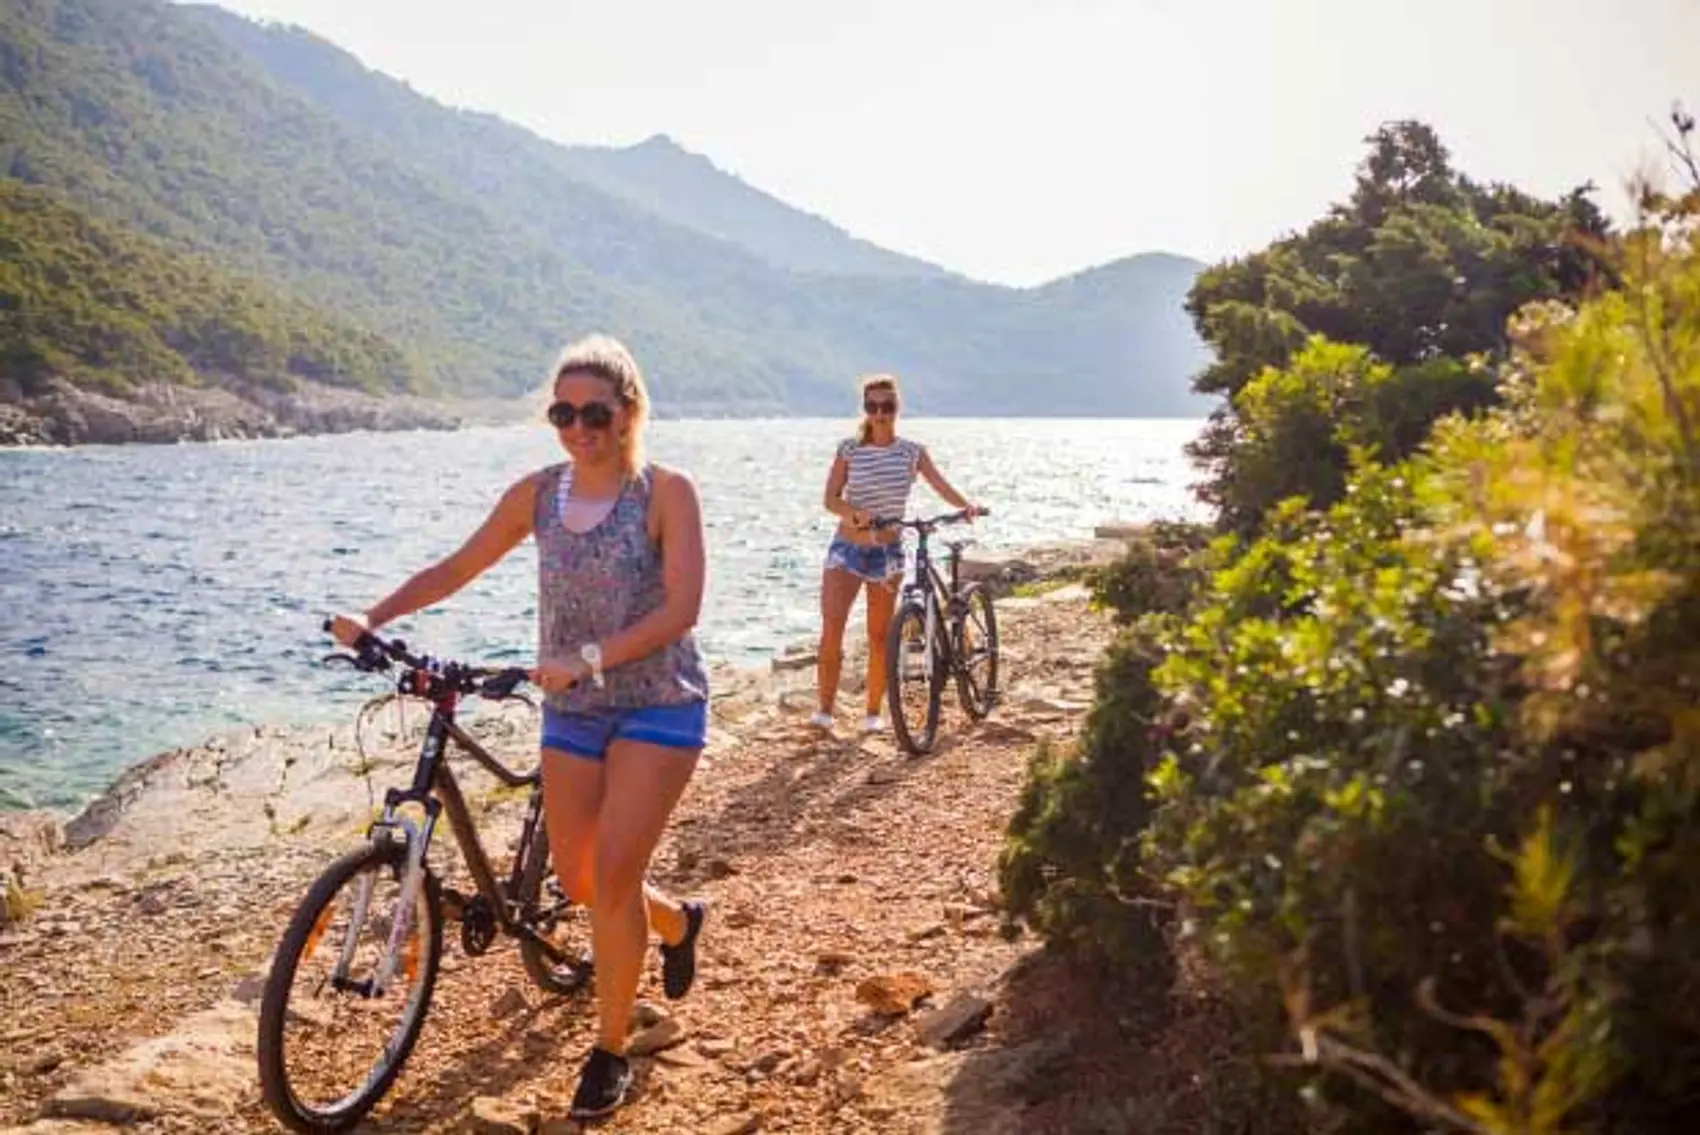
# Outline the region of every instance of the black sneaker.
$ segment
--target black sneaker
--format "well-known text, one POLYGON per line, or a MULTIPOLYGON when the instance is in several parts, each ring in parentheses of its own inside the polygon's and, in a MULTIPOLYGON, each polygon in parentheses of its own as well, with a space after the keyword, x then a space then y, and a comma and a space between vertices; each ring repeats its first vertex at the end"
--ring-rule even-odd
POLYGON ((569 1114, 571 1119, 582 1120, 604 1117, 615 1111, 624 1103, 633 1083, 633 1077, 628 1061, 623 1057, 595 1046, 584 1064, 569 1114))
POLYGON ((681 999, 689 992, 694 982, 696 970, 696 942, 707 912, 706 904, 700 901, 688 900, 680 903, 687 922, 685 935, 677 945, 660 944, 663 966, 663 986, 666 997, 672 1000, 681 999))

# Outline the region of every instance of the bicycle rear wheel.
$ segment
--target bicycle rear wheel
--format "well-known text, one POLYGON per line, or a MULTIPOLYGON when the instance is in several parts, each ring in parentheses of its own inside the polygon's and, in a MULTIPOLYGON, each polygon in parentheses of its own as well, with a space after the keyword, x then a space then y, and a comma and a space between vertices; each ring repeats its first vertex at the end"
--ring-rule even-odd
POLYGON ((400 911, 400 892, 407 854, 405 843, 382 839, 338 858, 312 885, 281 939, 261 1002, 257 1042, 260 1079, 264 1098, 278 1120, 293 1132, 341 1132, 353 1127, 382 1097, 402 1070, 423 1026, 436 979, 443 944, 440 882, 427 870, 394 961, 394 971, 383 993, 373 984, 400 911))
POLYGON ((553 995, 568 995, 586 987, 594 973, 589 951, 573 948, 574 942, 586 941, 588 929, 571 900, 561 893, 554 879, 544 819, 540 815, 533 829, 531 842, 525 852, 525 862, 516 899, 518 921, 548 940, 561 957, 552 956, 543 945, 522 935, 519 940, 520 954, 527 973, 538 987, 553 995))
POLYGON ((953 627, 956 644, 956 677, 958 694, 964 710, 975 720, 985 719, 995 704, 998 693, 999 666, 998 635, 993 598, 983 585, 976 582, 968 585, 959 592, 962 614, 953 627))
POLYGON ((899 746, 912 755, 921 755, 931 751, 935 742, 945 674, 944 656, 937 641, 927 642, 925 607, 913 601, 902 604, 889 626, 886 658, 888 710, 899 746))

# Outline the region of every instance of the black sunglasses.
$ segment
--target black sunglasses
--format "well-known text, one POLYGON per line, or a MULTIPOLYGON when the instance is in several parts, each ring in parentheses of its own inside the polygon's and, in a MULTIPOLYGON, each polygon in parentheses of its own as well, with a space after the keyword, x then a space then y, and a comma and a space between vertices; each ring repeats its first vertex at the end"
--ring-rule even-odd
POLYGON ((871 415, 895 414, 897 410, 897 402, 893 400, 871 400, 864 400, 864 412, 871 415))
POLYGON ((577 421, 589 430, 604 430, 611 426, 614 416, 614 409, 606 403, 598 401, 590 401, 580 407, 566 401, 557 401, 550 405, 547 412, 548 421, 559 430, 569 428, 577 421))

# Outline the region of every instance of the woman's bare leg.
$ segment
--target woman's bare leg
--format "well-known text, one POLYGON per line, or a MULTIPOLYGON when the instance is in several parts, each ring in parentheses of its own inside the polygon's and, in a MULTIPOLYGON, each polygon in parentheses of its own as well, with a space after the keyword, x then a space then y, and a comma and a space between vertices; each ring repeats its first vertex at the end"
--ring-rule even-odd
POLYGON ((852 573, 830 567, 823 572, 821 595, 822 625, 817 654, 817 697, 820 711, 830 716, 834 707, 842 668, 844 633, 849 614, 863 581, 852 573))
POLYGON ((596 958, 600 1048, 623 1054, 653 917, 664 940, 676 941, 684 936, 684 917, 676 902, 661 898, 646 911, 644 879, 651 856, 692 775, 700 752, 622 739, 611 742, 606 756, 604 797, 598 820, 595 867, 595 897, 592 909, 593 950, 596 958))

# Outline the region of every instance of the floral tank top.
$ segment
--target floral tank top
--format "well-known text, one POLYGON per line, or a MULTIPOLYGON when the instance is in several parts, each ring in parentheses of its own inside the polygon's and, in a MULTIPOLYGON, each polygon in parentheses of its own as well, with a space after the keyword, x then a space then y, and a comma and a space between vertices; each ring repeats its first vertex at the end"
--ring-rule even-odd
MULTIPOLYGON (((539 657, 557 662, 578 657, 581 645, 602 641, 660 608, 664 598, 660 547, 650 538, 647 519, 653 476, 651 466, 626 480, 610 511, 591 529, 579 534, 565 528, 560 509, 572 476, 570 462, 545 469, 537 490, 534 507, 534 529, 539 565, 539 657)), ((706 668, 692 632, 646 656, 605 671, 603 688, 587 679, 566 692, 546 696, 547 705, 561 713, 688 703, 708 699, 706 668)))

